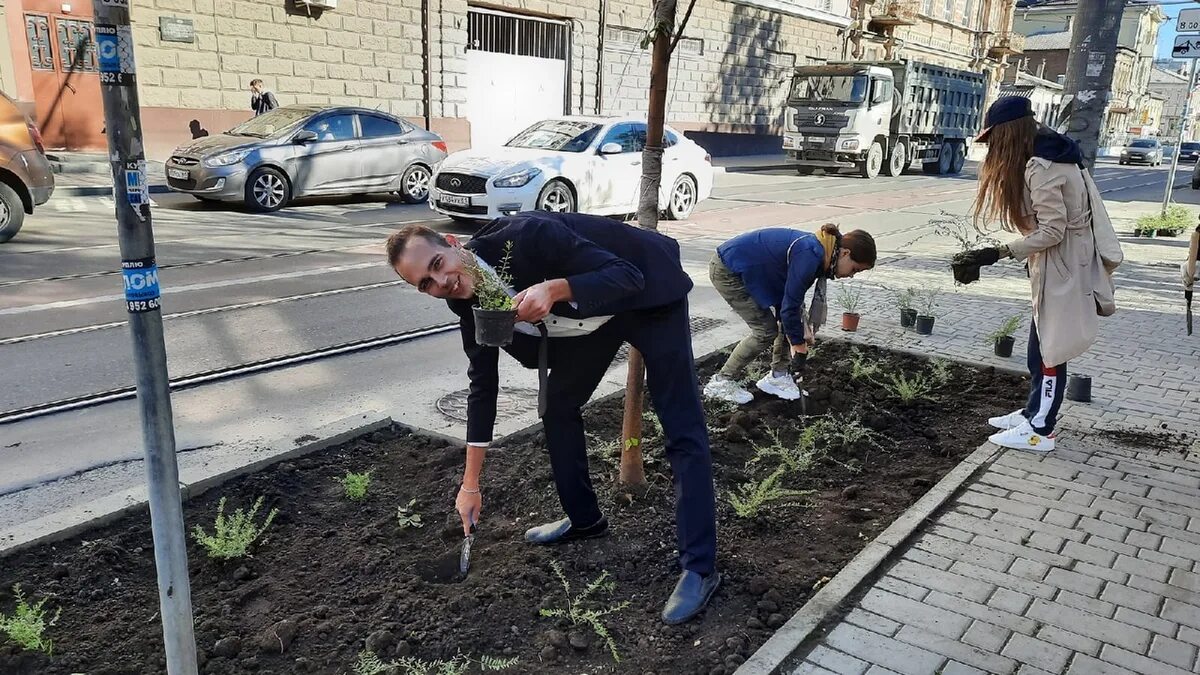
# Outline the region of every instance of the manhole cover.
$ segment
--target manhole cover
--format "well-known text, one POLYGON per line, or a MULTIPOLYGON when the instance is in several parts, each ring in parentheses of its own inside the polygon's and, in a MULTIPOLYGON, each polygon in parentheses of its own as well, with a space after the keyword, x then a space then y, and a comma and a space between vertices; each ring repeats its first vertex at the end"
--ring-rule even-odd
MULTIPOLYGON (((528 388, 511 388, 501 387, 498 393, 497 402, 497 421, 508 419, 536 409, 537 390, 528 388)), ((463 389, 445 395, 438 399, 435 405, 439 412, 450 419, 462 422, 467 422, 467 401, 469 390, 463 389)))

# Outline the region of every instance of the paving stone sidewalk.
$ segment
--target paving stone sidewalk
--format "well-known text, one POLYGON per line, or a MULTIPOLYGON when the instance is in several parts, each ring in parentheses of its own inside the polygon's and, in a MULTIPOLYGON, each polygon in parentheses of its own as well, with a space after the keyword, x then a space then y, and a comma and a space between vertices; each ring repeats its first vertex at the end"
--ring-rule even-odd
MULTIPOLYGON (((1200 445, 1200 336, 1185 336, 1178 267, 1163 262, 1173 252, 1126 244, 1127 261, 1117 275, 1119 313, 1102 321, 1099 342, 1067 369, 1094 377, 1092 404, 1065 404, 1057 449, 1047 456, 997 449, 994 459, 927 523, 867 589, 850 612, 810 646, 803 663, 786 672, 848 675, 997 673, 1095 675, 1119 674, 1178 675, 1200 672, 1200 445)), ((865 291, 862 329, 850 338, 864 342, 1014 369, 1023 369, 1028 318, 1010 360, 993 356, 985 337, 1008 315, 1029 316, 1028 282, 1021 267, 1007 263, 985 271, 983 282, 955 288, 946 279, 945 256, 952 248, 934 246, 888 256, 860 282, 865 291), (934 335, 920 336, 899 328, 892 293, 909 287, 942 289, 934 335)))

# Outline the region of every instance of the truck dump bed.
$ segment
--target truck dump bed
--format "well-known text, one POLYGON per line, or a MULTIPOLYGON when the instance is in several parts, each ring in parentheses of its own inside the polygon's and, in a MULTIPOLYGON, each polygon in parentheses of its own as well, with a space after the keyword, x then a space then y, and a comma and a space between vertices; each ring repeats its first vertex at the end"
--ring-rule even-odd
POLYGON ((877 63, 892 70, 897 94, 904 103, 895 107, 896 112, 891 125, 893 133, 905 135, 929 135, 964 139, 978 134, 984 98, 986 94, 986 80, 983 74, 910 60, 877 63))

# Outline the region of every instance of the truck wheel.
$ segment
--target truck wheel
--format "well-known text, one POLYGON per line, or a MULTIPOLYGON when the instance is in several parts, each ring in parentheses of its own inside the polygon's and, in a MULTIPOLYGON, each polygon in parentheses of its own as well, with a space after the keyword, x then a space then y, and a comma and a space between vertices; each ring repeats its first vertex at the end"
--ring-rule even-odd
POLYGON ((859 172, 862 177, 868 179, 872 179, 878 176, 883 164, 883 150, 881 145, 877 142, 873 142, 864 161, 859 166, 859 172))
POLYGON ((908 165, 907 146, 903 143, 897 143, 894 147, 885 167, 886 174, 890 177, 896 177, 901 175, 908 165))
POLYGON ((940 149, 938 163, 937 162, 938 174, 943 175, 951 173, 953 161, 954 146, 948 141, 943 143, 940 149))
POLYGON ((950 174, 955 175, 959 174, 962 170, 965 164, 966 159, 965 154, 965 145, 961 143, 954 143, 951 160, 950 174))
POLYGON ((14 237, 22 227, 25 214, 23 202, 15 190, 6 183, 0 182, 0 243, 6 242, 14 237))
POLYGON ((815 167, 801 166, 797 168, 798 174, 802 176, 811 176, 815 171, 815 167))

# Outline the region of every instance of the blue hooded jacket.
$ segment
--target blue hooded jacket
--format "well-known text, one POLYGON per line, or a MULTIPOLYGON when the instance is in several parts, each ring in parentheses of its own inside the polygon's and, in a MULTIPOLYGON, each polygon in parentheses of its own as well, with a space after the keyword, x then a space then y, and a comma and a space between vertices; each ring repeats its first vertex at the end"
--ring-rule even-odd
POLYGON ((805 295, 821 273, 824 260, 824 248, 813 233, 787 228, 766 228, 745 233, 727 241, 718 247, 717 252, 724 265, 742 279, 751 297, 760 308, 774 310, 782 325, 784 333, 792 344, 800 344, 805 340, 804 305, 805 295))

